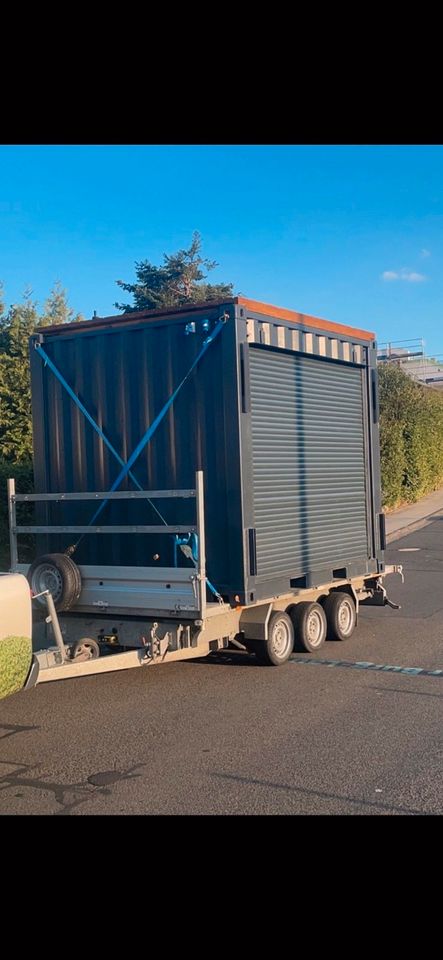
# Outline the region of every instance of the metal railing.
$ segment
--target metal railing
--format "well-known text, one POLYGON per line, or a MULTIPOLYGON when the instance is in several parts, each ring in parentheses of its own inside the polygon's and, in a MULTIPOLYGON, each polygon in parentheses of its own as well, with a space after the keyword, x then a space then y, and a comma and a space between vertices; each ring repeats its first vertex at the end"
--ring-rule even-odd
POLYGON ((203 471, 196 471, 196 489, 170 490, 66 493, 32 493, 20 494, 16 493, 14 479, 7 479, 8 515, 9 523, 11 571, 18 569, 18 535, 23 534, 89 533, 102 534, 177 534, 196 533, 198 540, 198 550, 195 568, 195 575, 198 585, 198 596, 200 615, 203 619, 206 603, 206 569, 205 546, 204 501, 203 471), (45 524, 25 525, 17 524, 16 504, 22 502, 57 502, 105 500, 162 499, 165 498, 196 499, 196 523, 184 525, 144 525, 135 524, 119 525, 75 525, 45 524))

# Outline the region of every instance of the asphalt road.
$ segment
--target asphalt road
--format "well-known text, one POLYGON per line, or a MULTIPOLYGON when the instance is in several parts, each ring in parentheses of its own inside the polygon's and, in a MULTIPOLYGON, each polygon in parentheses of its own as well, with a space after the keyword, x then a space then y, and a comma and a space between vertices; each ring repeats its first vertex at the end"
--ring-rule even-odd
POLYGON ((413 815, 442 813, 442 719, 443 675, 409 674, 353 665, 362 662, 430 671, 443 669, 443 515, 421 530, 395 542, 387 552, 387 562, 404 563, 406 585, 394 576, 387 579, 390 597, 403 605, 401 610, 362 608, 358 630, 347 643, 328 642, 316 656, 298 654, 282 668, 263 668, 243 653, 221 654, 214 658, 41 685, 0 702, 0 814, 342 814, 413 815))

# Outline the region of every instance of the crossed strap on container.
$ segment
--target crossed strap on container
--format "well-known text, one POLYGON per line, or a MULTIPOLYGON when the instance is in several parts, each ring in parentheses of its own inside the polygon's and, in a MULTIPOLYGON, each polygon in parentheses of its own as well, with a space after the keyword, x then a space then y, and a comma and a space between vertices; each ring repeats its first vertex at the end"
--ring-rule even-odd
MULTIPOLYGON (((128 460, 124 461, 102 429, 97 423, 43 348, 41 340, 35 340, 34 345, 45 366, 49 367, 57 379, 118 462, 122 468, 111 487, 109 493, 116 491, 127 475, 139 490, 143 492, 143 488, 132 471, 133 465, 151 439, 181 390, 208 349, 220 333, 229 317, 226 313, 221 316, 212 331, 205 339, 201 349, 185 376, 170 396, 157 416, 142 437, 128 460)), ((94 525, 98 517, 110 500, 103 499, 89 522, 89 526, 94 525)), ((75 544, 68 547, 66 553, 72 557, 86 533, 82 534, 75 544)), ((222 603, 222 598, 214 586, 206 579, 208 587, 217 599, 222 603)), ((167 522, 155 505, 147 498, 149 503, 166 526, 167 522)), ((189 553, 182 552, 195 563, 194 550, 189 553)), ((181 539, 176 537, 176 543, 181 539)))

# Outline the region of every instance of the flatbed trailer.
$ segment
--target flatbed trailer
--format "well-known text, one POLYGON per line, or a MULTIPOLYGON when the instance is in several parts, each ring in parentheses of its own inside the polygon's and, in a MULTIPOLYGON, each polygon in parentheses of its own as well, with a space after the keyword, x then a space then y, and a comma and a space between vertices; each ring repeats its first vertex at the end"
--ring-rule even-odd
MULTIPOLYGON (((388 565, 382 577, 363 577, 332 584, 324 584, 313 590, 300 590, 298 595, 290 594, 284 597, 272 598, 255 606, 242 609, 208 609, 204 622, 192 621, 197 630, 193 645, 170 651, 159 637, 153 637, 151 642, 123 652, 113 652, 111 648, 97 657, 86 651, 91 650, 91 638, 78 635, 85 634, 78 623, 76 633, 79 638, 70 645, 65 643, 56 612, 47 614, 54 633, 60 631, 58 644, 35 653, 38 670, 37 683, 66 679, 139 667, 150 666, 204 657, 233 645, 257 654, 260 660, 261 648, 277 646, 277 656, 273 666, 285 662, 289 657, 278 655, 279 639, 270 635, 269 624, 272 613, 285 612, 302 603, 314 603, 333 592, 346 593, 354 598, 357 611, 360 604, 382 605, 386 604, 396 609, 397 605, 388 599, 382 581, 384 577, 392 573, 402 574, 401 565, 388 565), (78 643, 85 649, 85 660, 81 654, 71 657, 78 643)), ((134 633, 134 643, 138 642, 136 627, 134 633)))
MULTIPOLYGON (((143 495, 149 499, 173 497, 196 498, 196 523, 190 530, 196 534, 197 558, 192 558, 189 551, 184 555, 193 565, 168 568, 79 568, 82 584, 74 609, 58 613, 51 588, 57 568, 48 563, 37 571, 39 591, 34 593, 34 600, 46 614, 44 621, 48 639, 56 642, 37 651, 27 686, 45 682, 203 657, 233 645, 254 654, 261 663, 278 666, 286 662, 294 648, 314 653, 322 646, 328 635, 335 639, 348 639, 357 625, 360 604, 399 606, 388 599, 383 580, 392 573, 403 575, 401 565, 385 565, 382 572, 339 578, 307 588, 299 588, 243 606, 229 604, 220 597, 208 602, 205 554, 204 480, 202 471, 197 471, 195 489, 172 491, 144 491, 143 495)), ((12 568, 29 576, 29 565, 18 563, 17 536, 29 532, 83 534, 83 526, 17 525, 16 503, 33 501, 117 498, 140 497, 139 493, 16 494, 14 480, 8 480, 8 495, 12 568)), ((167 535, 181 530, 181 526, 157 528, 167 535)), ((113 533, 114 527, 99 527, 94 533, 113 533)), ((131 526, 119 527, 119 532, 133 533, 131 526)))

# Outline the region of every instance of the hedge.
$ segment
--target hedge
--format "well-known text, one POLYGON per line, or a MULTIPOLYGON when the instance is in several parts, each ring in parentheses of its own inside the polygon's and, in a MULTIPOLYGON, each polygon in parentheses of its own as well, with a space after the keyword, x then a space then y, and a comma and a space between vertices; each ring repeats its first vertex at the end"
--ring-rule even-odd
POLYGON ((380 414, 380 445, 383 503, 384 507, 393 507, 403 503, 412 503, 443 485, 443 394, 415 382, 396 365, 379 365, 380 414))
MULTIPOLYGON (((30 462, 16 464, 0 459, 0 570, 6 570, 9 565, 9 532, 7 498, 7 479, 13 477, 16 481, 17 492, 22 493, 32 492, 34 488, 33 468, 30 462)), ((24 524, 32 521, 34 508, 33 504, 25 504, 17 506, 20 511, 18 521, 24 524)), ((32 548, 33 537, 22 535, 20 539, 20 557, 25 562, 32 548)))

